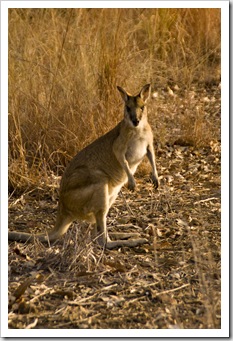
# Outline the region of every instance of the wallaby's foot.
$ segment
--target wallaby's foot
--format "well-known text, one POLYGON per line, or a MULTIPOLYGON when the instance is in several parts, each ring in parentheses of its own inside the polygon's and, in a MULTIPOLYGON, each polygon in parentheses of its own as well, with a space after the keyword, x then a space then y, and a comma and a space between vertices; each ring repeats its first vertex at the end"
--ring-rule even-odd
POLYGON ((148 240, 144 238, 140 238, 142 239, 138 239, 120 240, 112 241, 108 240, 105 246, 106 248, 107 249, 111 249, 109 250, 119 247, 124 246, 131 247, 135 247, 140 245, 147 244, 148 242, 148 240))
POLYGON ((118 239, 124 239, 133 238, 131 237, 135 238, 140 237, 140 233, 134 232, 136 233, 132 233, 116 232, 109 232, 110 237, 112 237, 118 239))
POLYGON ((112 249, 123 246, 133 247, 141 245, 148 243, 148 240, 144 238, 135 238, 141 235, 138 233, 124 233, 118 232, 114 233, 114 232, 110 234, 110 235, 117 238, 117 240, 111 240, 108 233, 106 234, 103 233, 97 236, 96 240, 100 247, 102 247, 108 249, 112 249), (135 237, 133 238, 135 239, 126 239, 131 237, 135 237))
POLYGON ((128 188, 130 191, 134 191, 136 187, 136 183, 135 180, 133 176, 132 176, 128 178, 128 188))

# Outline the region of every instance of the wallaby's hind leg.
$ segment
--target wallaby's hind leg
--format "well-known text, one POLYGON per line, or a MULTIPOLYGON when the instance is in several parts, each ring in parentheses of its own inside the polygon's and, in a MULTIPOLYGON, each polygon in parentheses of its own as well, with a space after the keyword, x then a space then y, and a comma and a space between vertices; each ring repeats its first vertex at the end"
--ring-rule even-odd
MULTIPOLYGON (((99 187, 98 194, 99 210, 94 213, 96 221, 95 232, 96 230, 96 239, 99 245, 108 249, 111 249, 122 246, 127 246, 131 247, 147 243, 149 242, 145 239, 138 239, 122 240, 120 239, 112 241, 109 237, 107 229, 106 218, 109 208, 109 207, 112 202, 109 202, 109 195, 108 186, 106 185, 100 189, 99 187)), ((118 233, 117 236, 119 238, 123 237, 124 238, 134 237, 137 235, 134 233, 118 233)))
MULTIPOLYGON (((119 239, 114 241, 110 240, 107 230, 106 221, 106 213, 99 211, 96 215, 96 220, 97 240, 98 244, 102 247, 104 247, 108 249, 112 249, 118 247, 125 246, 132 247, 148 243, 148 240, 143 238, 135 239, 123 240, 119 239)), ((118 237, 126 238, 138 236, 140 234, 134 233, 116 233, 114 234, 118 237)))
POLYGON ((60 211, 59 211, 54 229, 48 234, 49 241, 52 242, 56 240, 64 234, 65 234, 74 219, 71 217, 67 215, 66 215, 60 211))
POLYGON ((106 223, 106 214, 108 213, 101 210, 95 214, 96 220, 96 227, 95 227, 97 235, 97 240, 98 244, 102 247, 106 247, 107 242, 111 240, 110 239, 108 235, 106 223))

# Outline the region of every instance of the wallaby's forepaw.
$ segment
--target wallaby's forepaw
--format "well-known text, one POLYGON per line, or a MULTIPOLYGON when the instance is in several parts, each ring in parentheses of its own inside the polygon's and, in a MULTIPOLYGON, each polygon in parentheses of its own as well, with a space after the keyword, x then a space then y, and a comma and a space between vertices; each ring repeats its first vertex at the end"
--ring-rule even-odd
POLYGON ((130 178, 128 180, 128 189, 132 191, 134 191, 136 186, 136 183, 134 177, 130 178))
POLYGON ((156 190, 159 186, 159 182, 158 178, 154 175, 152 173, 151 178, 151 179, 156 190))

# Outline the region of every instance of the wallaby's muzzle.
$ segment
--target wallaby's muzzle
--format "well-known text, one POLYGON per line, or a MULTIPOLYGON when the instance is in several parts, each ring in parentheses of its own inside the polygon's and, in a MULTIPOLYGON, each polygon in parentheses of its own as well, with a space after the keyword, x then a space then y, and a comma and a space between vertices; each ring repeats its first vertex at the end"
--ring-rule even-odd
POLYGON ((135 127, 138 126, 138 125, 140 121, 141 120, 139 120, 136 118, 131 120, 133 121, 132 122, 135 127))

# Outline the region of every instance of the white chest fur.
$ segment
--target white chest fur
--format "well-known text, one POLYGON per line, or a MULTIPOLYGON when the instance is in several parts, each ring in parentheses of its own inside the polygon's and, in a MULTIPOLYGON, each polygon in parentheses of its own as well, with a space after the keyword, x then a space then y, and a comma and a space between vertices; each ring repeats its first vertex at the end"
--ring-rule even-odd
POLYGON ((136 138, 131 140, 129 144, 125 155, 130 167, 137 166, 142 160, 145 155, 146 155, 147 152, 148 140, 142 137, 138 138, 139 137, 136 138))

